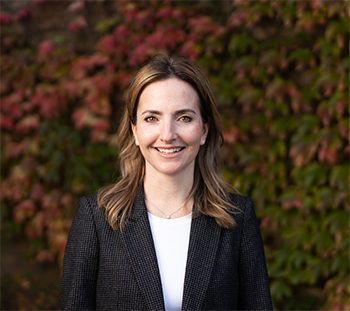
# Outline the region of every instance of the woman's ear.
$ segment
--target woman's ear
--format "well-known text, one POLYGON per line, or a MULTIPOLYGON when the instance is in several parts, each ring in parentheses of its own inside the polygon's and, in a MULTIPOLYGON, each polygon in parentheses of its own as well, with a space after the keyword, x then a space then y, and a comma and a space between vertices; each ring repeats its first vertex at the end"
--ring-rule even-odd
POLYGON ((136 126, 133 124, 131 124, 132 131, 134 136, 135 142, 136 145, 139 146, 139 144, 136 132, 136 126))
POLYGON ((207 123, 203 123, 203 133, 201 137, 201 141, 200 145, 204 145, 207 137, 208 133, 210 127, 209 122, 205 122, 207 123))

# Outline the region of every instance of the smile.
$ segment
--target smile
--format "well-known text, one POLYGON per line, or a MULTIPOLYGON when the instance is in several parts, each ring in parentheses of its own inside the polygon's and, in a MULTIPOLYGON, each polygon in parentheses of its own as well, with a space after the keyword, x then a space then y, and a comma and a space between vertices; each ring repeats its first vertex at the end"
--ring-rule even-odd
POLYGON ((185 148, 181 147, 179 148, 171 148, 167 149, 159 148, 155 148, 160 152, 166 154, 172 154, 177 153, 184 149, 185 148))

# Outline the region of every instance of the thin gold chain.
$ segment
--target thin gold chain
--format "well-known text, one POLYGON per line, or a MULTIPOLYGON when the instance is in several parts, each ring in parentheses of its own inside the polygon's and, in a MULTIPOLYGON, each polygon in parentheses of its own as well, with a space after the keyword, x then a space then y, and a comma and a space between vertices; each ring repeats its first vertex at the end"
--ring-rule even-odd
POLYGON ((170 214, 167 214, 165 213, 155 205, 150 200, 145 197, 144 197, 149 203, 165 216, 166 219, 170 219, 172 215, 173 215, 182 209, 181 208, 183 208, 184 204, 181 205, 180 208, 178 208, 177 210, 170 214))

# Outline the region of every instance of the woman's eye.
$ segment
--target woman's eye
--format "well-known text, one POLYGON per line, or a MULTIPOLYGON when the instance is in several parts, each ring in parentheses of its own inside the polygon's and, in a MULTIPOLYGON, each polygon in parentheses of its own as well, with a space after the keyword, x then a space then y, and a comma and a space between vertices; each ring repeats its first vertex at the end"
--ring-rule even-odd
POLYGON ((191 121, 193 119, 187 116, 182 116, 180 119, 181 121, 186 122, 186 123, 191 121))
POLYGON ((152 116, 151 116, 149 117, 148 117, 145 119, 147 123, 148 122, 155 122, 156 120, 156 118, 152 116))

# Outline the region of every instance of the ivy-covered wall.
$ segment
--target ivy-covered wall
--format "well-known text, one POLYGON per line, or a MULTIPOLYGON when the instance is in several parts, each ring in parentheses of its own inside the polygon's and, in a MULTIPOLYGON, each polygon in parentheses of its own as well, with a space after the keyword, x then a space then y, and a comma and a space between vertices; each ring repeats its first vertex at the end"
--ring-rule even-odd
MULTIPOLYGON (((253 198, 264 241, 274 307, 280 310, 350 310, 349 241, 349 29, 350 9, 348 1, 317 0, 303 1, 169 1, 30 1, 21 11, 11 11, 11 5, 2 4, 1 25, 1 192, 2 238, 8 241, 19 237, 28 241, 29 257, 39 263, 51 262, 61 265, 67 236, 79 196, 93 193, 104 184, 116 180, 118 173, 115 135, 123 105, 123 92, 135 71, 155 53, 174 54, 194 60, 207 72, 214 87, 224 125, 223 177, 243 194, 253 198), (45 27, 58 12, 65 17, 57 25, 60 30, 45 27), (36 35, 41 25, 45 32, 36 35)), ((40 299, 18 301, 18 308, 25 310, 59 308, 58 298, 48 297, 41 293, 40 299)))

